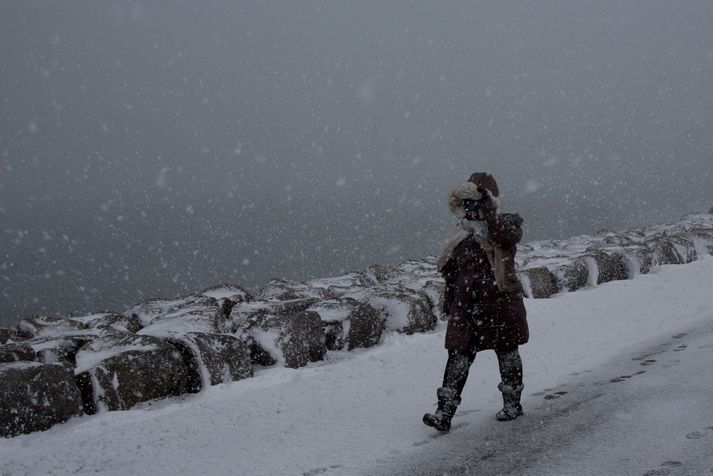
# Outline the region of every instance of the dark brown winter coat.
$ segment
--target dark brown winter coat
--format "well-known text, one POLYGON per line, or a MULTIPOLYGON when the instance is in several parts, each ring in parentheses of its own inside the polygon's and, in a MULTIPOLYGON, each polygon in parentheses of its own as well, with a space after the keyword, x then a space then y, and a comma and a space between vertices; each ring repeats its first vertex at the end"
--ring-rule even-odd
POLYGON ((441 271, 446 281, 443 304, 443 311, 449 318, 446 335, 445 347, 450 350, 477 351, 488 349, 504 349, 524 344, 529 340, 529 333, 521 286, 514 272, 514 259, 517 244, 522 237, 521 218, 513 214, 492 214, 487 219, 490 238, 493 248, 490 260, 485 249, 471 236, 461 241, 455 248, 449 261, 441 271), (500 272, 500 290, 496 281, 495 268, 500 272), (491 265, 492 258, 498 262, 491 265))

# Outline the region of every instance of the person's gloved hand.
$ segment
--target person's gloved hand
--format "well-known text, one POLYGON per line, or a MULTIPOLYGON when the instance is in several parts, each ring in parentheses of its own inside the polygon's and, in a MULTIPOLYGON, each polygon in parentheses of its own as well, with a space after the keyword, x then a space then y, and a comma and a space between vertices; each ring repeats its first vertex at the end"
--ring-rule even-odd
POLYGON ((480 192, 482 198, 479 201, 479 208, 483 214, 486 218, 494 216, 496 212, 497 207, 490 191, 482 187, 478 187, 478 191, 480 192))

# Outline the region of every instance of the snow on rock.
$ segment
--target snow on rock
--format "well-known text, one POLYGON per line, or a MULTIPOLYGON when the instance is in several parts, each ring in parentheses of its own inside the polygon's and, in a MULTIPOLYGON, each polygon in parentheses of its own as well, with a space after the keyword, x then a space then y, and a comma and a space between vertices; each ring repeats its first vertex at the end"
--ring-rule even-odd
POLYGON ((344 296, 368 304, 381 312, 385 320, 387 329, 407 333, 430 331, 435 328, 437 320, 431 310, 431 303, 426 295, 398 285, 383 284, 363 289, 355 289, 344 296))
POLYGON ((252 295, 247 290, 240 286, 235 284, 226 283, 224 284, 217 285, 207 288, 200 292, 201 295, 219 300, 222 299, 227 298, 237 302, 249 301, 253 299, 252 295))
POLYGON ((314 299, 318 300, 327 299, 334 297, 328 290, 323 287, 312 286, 308 283, 304 283, 280 279, 272 279, 257 293, 257 298, 265 300, 287 301, 305 299, 314 299))
POLYGON ((426 280, 420 290, 430 301, 432 313, 440 320, 447 320, 447 316, 442 312, 443 302, 443 295, 445 287, 445 282, 440 278, 438 279, 426 280))
MULTIPOLYGON (((553 273, 546 266, 540 266, 536 267, 528 268, 521 272, 527 280, 528 297, 533 298, 546 298, 558 292, 559 290, 557 279, 553 273)), ((525 281, 524 280, 521 276, 521 281, 525 281)))
MULTIPOLYGON (((557 283, 556 287, 558 291, 575 291, 588 285, 589 273, 589 269, 584 259, 580 257, 552 269, 552 272, 556 279, 557 283)), ((530 297, 535 297, 531 295, 530 297)))
POLYGON ((686 234, 679 232, 678 233, 668 234, 666 237, 672 244, 679 257, 679 263, 684 264, 692 262, 697 259, 697 251, 696 246, 693 240, 689 238, 686 234))
POLYGON ((110 329, 118 332, 131 333, 135 333, 142 329, 141 321, 136 314, 124 314, 112 312, 106 312, 77 317, 72 317, 71 320, 82 324, 87 329, 95 329, 99 330, 110 329))
POLYGON ((643 230, 630 230, 619 233, 606 230, 594 235, 581 235, 562 240, 546 240, 521 244, 516 259, 520 276, 530 296, 535 298, 548 297, 560 291, 573 291, 589 285, 595 285, 614 280, 631 278, 649 272, 653 267, 669 264, 682 264, 694 261, 702 254, 713 254, 713 216, 706 214, 691 214, 683 217, 679 222, 672 224, 656 225, 643 230), (554 276, 554 280, 548 275, 548 271, 554 276))
POLYGON ((686 263, 678 253, 674 244, 671 240, 658 236, 647 240, 646 244, 649 249, 652 256, 652 263, 656 266, 668 264, 679 264, 686 263))
POLYGON ((216 299, 218 307, 220 308, 223 315, 228 316, 233 306, 240 302, 248 302, 254 299, 251 293, 239 285, 227 283, 208 287, 199 293, 202 295, 211 298, 216 299))
POLYGON ((356 272, 353 272, 340 276, 328 278, 315 279, 307 282, 307 285, 311 288, 317 288, 325 290, 332 296, 337 297, 341 297, 352 289, 366 287, 375 283, 362 274, 356 272))
POLYGON ((130 310, 128 314, 136 314, 144 326, 137 334, 164 337, 192 332, 213 333, 223 333, 225 328, 225 318, 217 304, 217 300, 213 298, 199 295, 173 300, 153 300, 139 305, 130 310))
POLYGON ((349 298, 341 298, 319 302, 308 308, 308 310, 317 313, 321 320, 327 350, 351 350, 355 348, 367 348, 377 344, 381 339, 384 326, 384 320, 378 311, 369 305, 349 298))
POLYGON ((0 363, 0 433, 0 437, 8 437, 47 429, 56 424, 67 420, 82 413, 82 402, 79 390, 76 385, 71 368, 60 364, 44 364, 37 362, 18 362, 14 363, 0 363))
POLYGON ((271 365, 280 361, 284 366, 294 368, 301 367, 310 362, 322 360, 326 351, 325 338, 319 313, 304 310, 317 301, 313 299, 298 299, 290 301, 255 301, 251 303, 242 303, 234 307, 230 317, 236 335, 250 345, 254 363, 261 365, 271 365))
POLYGON ((624 280, 629 278, 629 270, 626 259, 621 252, 617 252, 609 254, 602 251, 596 251, 591 254, 586 256, 592 260, 597 269, 597 279, 595 284, 600 284, 616 280, 624 280))
POLYGON ((371 285, 380 284, 387 282, 388 280, 399 276, 399 272, 396 266, 392 266, 377 264, 368 267, 365 272, 365 277, 369 281, 371 285))
POLYGON ((0 344, 4 344, 8 342, 13 342, 20 339, 15 329, 0 327, 0 344))
POLYGON ((403 286, 413 290, 420 291, 427 282, 441 279, 440 273, 437 270, 435 264, 435 258, 430 257, 423 260, 408 260, 396 266, 373 265, 367 268, 366 275, 369 280, 373 281, 373 284, 391 284, 403 286))
POLYGON ((74 367, 76 363, 76 355, 81 347, 86 344, 99 335, 75 335, 69 334, 55 337, 36 337, 23 342, 32 347, 36 353, 38 361, 45 363, 65 363, 74 367))
POLYGON ((191 392, 197 392, 212 385, 229 382, 236 381, 253 376, 253 366, 247 344, 234 336, 223 334, 188 333, 183 335, 171 337, 167 340, 179 350, 186 366, 186 391, 191 392))
POLYGON ((36 360, 36 355, 35 351, 31 346, 24 342, 19 343, 11 343, 0 345, 0 363, 4 363, 22 361, 32 361, 36 360))
POLYGON ((52 336, 59 335, 70 332, 80 331, 85 329, 85 325, 81 322, 60 316, 40 315, 34 315, 23 318, 18 324, 17 329, 19 336, 26 339, 38 336, 52 336))
POLYGON ((119 410, 131 408, 138 403, 150 400, 184 393, 185 387, 186 370, 180 352, 173 346, 156 337, 106 333, 80 349, 76 356, 75 374, 82 394, 85 412, 92 414, 102 410, 119 410))

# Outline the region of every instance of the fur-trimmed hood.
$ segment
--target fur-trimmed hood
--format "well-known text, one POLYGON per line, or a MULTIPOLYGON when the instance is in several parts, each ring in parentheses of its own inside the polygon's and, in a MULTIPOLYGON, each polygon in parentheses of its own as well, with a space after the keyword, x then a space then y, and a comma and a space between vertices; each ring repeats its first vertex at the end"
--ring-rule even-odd
MULTIPOLYGON (((466 181, 454 188, 450 193, 448 199, 448 205, 451 212, 457 217, 461 219, 465 217, 465 210, 462 202, 467 199, 474 200, 479 200, 483 198, 483 196, 479 190, 477 185, 469 181, 466 181)), ((501 204, 499 197, 493 195, 490 190, 485 189, 491 199, 495 204, 497 209, 499 209, 501 204)))

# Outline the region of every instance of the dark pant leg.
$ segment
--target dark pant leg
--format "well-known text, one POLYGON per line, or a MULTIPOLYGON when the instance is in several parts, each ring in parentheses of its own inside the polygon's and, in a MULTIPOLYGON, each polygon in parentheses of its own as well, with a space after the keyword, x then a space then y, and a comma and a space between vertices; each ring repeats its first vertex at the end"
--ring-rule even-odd
POLYGON ((513 347, 496 349, 496 353, 498 361, 502 384, 515 388, 521 388, 523 381, 523 370, 522 361, 517 346, 513 347))
POLYGON ((449 350, 449 355, 444 374, 443 387, 451 389, 456 392, 455 397, 459 399, 465 385, 469 373, 469 369, 475 358, 475 352, 453 350, 449 350))

